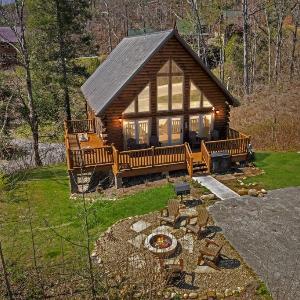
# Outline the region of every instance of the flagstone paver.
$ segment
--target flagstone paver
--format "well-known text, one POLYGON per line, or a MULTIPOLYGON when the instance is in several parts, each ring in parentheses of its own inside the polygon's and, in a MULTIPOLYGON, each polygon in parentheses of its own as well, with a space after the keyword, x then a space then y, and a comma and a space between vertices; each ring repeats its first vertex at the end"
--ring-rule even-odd
POLYGON ((225 236, 231 243, 244 259, 256 272, 268 286, 275 299, 293 300, 300 299, 300 187, 272 190, 263 198, 258 198, 247 196, 217 202, 209 208, 217 226, 221 227, 225 236))
POLYGON ((128 242, 134 246, 139 249, 139 247, 140 249, 143 243, 146 238, 146 235, 144 234, 139 234, 139 235, 135 237, 132 239, 128 240, 128 242))
POLYGON ((143 220, 138 220, 140 221, 135 222, 130 228, 134 231, 138 233, 142 232, 143 231, 148 228, 148 227, 152 225, 151 224, 143 220))
POLYGON ((187 234, 185 235, 180 239, 179 240, 181 244, 183 249, 187 250, 190 254, 192 254, 194 249, 194 238, 192 234, 187 234))

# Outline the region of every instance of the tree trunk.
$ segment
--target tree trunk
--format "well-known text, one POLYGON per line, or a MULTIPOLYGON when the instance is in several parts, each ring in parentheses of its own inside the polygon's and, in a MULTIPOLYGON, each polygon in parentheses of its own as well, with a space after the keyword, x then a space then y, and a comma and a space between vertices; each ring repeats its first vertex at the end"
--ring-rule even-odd
POLYGON ((30 59, 29 52, 25 35, 25 26, 23 17, 23 13, 24 5, 20 8, 16 1, 16 12, 19 19, 20 27, 21 31, 20 33, 21 41, 20 46, 23 56, 24 61, 23 64, 26 74, 26 85, 28 102, 29 118, 28 117, 29 123, 31 129, 33 141, 33 148, 35 164, 37 166, 41 166, 42 163, 39 152, 39 134, 38 130, 39 128, 38 123, 38 119, 35 107, 32 88, 32 81, 30 63, 30 59))
POLYGON ((266 9, 264 10, 265 16, 267 29, 268 37, 268 82, 270 85, 271 79, 271 31, 269 21, 267 10, 266 9))
POLYGON ((249 72, 249 42, 248 37, 249 29, 248 10, 248 0, 243 0, 242 7, 243 5, 243 68, 244 88, 245 94, 249 95, 250 91, 249 72))
POLYGON ((296 57, 296 53, 297 35, 299 25, 300 11, 300 3, 298 3, 296 8, 296 11, 293 17, 294 21, 294 25, 293 38, 292 50, 291 55, 290 74, 290 79, 293 79, 294 73, 295 63, 296 57))
POLYGON ((0 258, 3 274, 5 284, 7 292, 7 296, 9 300, 11 300, 13 299, 13 295, 11 290, 11 286, 10 284, 7 270, 2 248, 2 244, 0 240, 0 258))
POLYGON ((284 15, 284 8, 285 10, 284 4, 285 6, 284 0, 281 0, 276 8, 277 18, 277 30, 276 41, 275 60, 274 68, 275 76, 275 82, 279 81, 278 80, 278 77, 281 70, 281 56, 282 36, 282 31, 284 15))
POLYGON ((70 99, 68 86, 67 69, 66 63, 65 46, 63 30, 63 22, 61 14, 61 10, 59 4, 59 0, 56 0, 56 20, 58 28, 59 48, 59 52, 61 68, 62 81, 62 85, 64 93, 64 103, 65 117, 67 120, 71 120, 71 116, 70 99))

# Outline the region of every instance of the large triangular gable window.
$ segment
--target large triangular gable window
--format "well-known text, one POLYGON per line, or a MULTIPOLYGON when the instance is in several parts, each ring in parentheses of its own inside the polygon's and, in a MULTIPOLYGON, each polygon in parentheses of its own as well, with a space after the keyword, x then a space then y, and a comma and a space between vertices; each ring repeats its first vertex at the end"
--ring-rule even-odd
POLYGON ((183 72, 179 66, 178 66, 174 60, 169 59, 161 68, 157 74, 157 110, 160 111, 179 110, 183 109, 183 83, 184 81, 183 72))
POLYGON ((212 108, 213 106, 200 89, 191 81, 190 82, 190 108, 212 108))
POLYGON ((126 114, 136 113, 145 112, 149 112, 150 110, 150 93, 149 84, 146 85, 146 86, 139 94, 131 103, 123 113, 126 114))

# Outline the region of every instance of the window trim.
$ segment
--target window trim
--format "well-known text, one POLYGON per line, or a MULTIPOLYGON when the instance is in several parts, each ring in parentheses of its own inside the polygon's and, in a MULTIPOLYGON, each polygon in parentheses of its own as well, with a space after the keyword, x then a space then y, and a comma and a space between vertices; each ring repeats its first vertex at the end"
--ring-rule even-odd
POLYGON ((189 110, 210 109, 212 109, 214 107, 212 103, 207 97, 203 91, 198 87, 192 79, 190 79, 189 82, 189 110), (191 91, 192 83, 200 93, 201 97, 200 102, 200 106, 198 107, 191 107, 191 91), (211 105, 210 107, 205 107, 203 106, 204 100, 204 96, 211 105))
POLYGON ((189 134, 192 130, 191 129, 191 118, 193 118, 197 117, 199 122, 199 126, 198 131, 200 131, 200 127, 201 125, 200 121, 200 117, 203 117, 209 115, 211 116, 211 122, 209 130, 208 138, 211 138, 212 131, 214 130, 214 124, 215 120, 214 113, 212 112, 202 113, 202 112, 200 113, 191 114, 190 113, 188 122, 189 126, 189 134))
POLYGON ((123 119, 122 123, 122 127, 123 141, 124 149, 127 149, 127 142, 125 133, 125 129, 124 122, 134 122, 135 128, 134 132, 135 136, 135 139, 138 144, 139 137, 138 122, 141 121, 148 121, 148 141, 147 145, 149 145, 150 141, 152 125, 152 121, 151 117, 142 118, 141 116, 141 118, 127 119, 123 119))
POLYGON ((178 145, 176 144, 172 144, 172 119, 175 118, 180 118, 181 120, 181 133, 180 131, 181 137, 180 136, 182 144, 183 143, 184 139, 184 114, 179 114, 181 115, 171 115, 173 116, 168 115, 164 116, 160 116, 156 118, 157 133, 157 137, 159 141, 159 120, 162 119, 167 119, 168 140, 167 144, 166 146, 178 145))
POLYGON ((168 77, 168 109, 160 110, 158 107, 158 81, 156 81, 156 88, 157 94, 156 92, 157 103, 156 108, 157 112, 167 112, 176 111, 180 112, 184 110, 184 93, 185 79, 185 75, 182 69, 175 60, 171 57, 170 56, 166 62, 165 62, 161 68, 169 61, 169 72, 167 73, 159 73, 160 70, 157 72, 156 77, 168 77), (173 87, 172 78, 175 77, 182 77, 182 107, 180 108, 173 109, 172 100, 172 85, 173 87), (172 72, 172 67, 173 61, 181 71, 180 73, 178 72, 172 72))
POLYGON ((138 94, 126 108, 122 113, 123 116, 130 116, 137 115, 146 114, 151 112, 151 83, 149 80, 148 82, 138 94), (148 85, 149 92, 148 99, 149 99, 148 104, 149 104, 148 109, 147 111, 138 111, 139 106, 138 103, 139 102, 138 99, 139 95, 147 88, 148 85), (134 112, 125 112, 127 109, 134 101, 134 112))

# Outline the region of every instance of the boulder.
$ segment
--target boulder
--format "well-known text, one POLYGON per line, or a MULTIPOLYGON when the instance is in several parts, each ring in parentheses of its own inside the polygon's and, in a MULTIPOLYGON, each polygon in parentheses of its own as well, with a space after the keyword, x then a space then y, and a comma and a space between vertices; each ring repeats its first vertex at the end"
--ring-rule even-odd
POLYGON ((225 297, 224 293, 220 292, 216 292, 216 296, 217 300, 220 300, 225 298, 225 297))
POLYGON ((226 289, 224 295, 225 293, 225 297, 229 297, 233 295, 233 291, 229 289, 226 289))
POLYGON ((248 195, 251 196, 257 197, 258 195, 258 191, 255 189, 249 189, 248 191, 248 195))
POLYGON ((217 297, 216 296, 216 292, 214 290, 211 290, 207 291, 207 296, 213 298, 217 297))
POLYGON ((241 196, 248 195, 248 190, 246 188, 242 188, 238 190, 237 193, 241 196))
POLYGON ((202 195, 200 198, 201 200, 206 201, 214 200, 215 199, 215 195, 213 194, 208 194, 206 195, 202 195))
POLYGON ((186 293, 184 294, 183 295, 183 299, 188 299, 189 295, 186 293))
POLYGON ((267 191, 265 189, 261 189, 260 192, 264 194, 267 194, 267 191))
POLYGON ((192 293, 189 293, 189 299, 197 299, 198 297, 198 293, 194 292, 190 292, 192 293))

